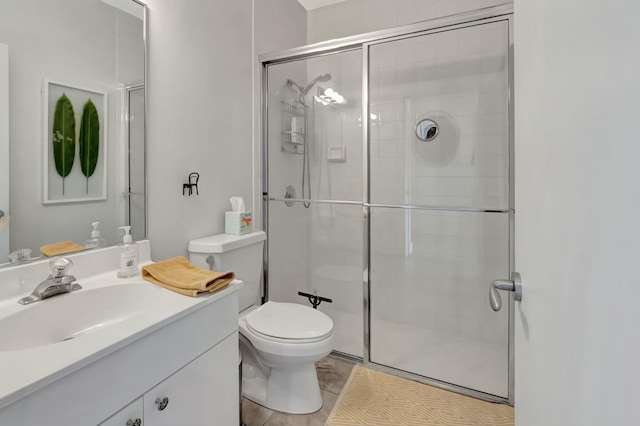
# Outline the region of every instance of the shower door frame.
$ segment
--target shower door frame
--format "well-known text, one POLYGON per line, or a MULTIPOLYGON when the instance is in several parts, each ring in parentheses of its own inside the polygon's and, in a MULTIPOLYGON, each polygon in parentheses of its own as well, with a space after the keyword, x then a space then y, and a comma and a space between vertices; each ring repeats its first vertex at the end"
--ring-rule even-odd
MULTIPOLYGON (((335 355, 354 361, 361 362, 365 366, 451 391, 488 401, 514 405, 514 380, 515 362, 514 303, 513 294, 509 293, 508 303, 504 305, 508 310, 508 397, 505 398, 376 363, 370 360, 370 283, 368 274, 370 270, 370 207, 390 207, 439 211, 454 211, 500 213, 509 213, 509 270, 513 272, 515 264, 514 242, 515 220, 514 168, 513 53, 513 5, 509 3, 434 19, 415 24, 322 42, 297 48, 259 55, 258 59, 261 66, 260 92, 262 109, 260 143, 262 154, 262 226, 268 236, 269 230, 269 201, 345 204, 363 206, 363 358, 335 351, 335 355), (369 145, 370 120, 363 120, 362 132, 363 154, 363 187, 362 202, 352 201, 297 199, 273 197, 269 195, 268 164, 268 66, 356 50, 362 50, 362 117, 369 117, 369 48, 378 44, 500 21, 508 21, 508 82, 509 188, 509 208, 500 210, 492 209, 436 207, 404 205, 386 205, 370 203, 369 145)), ((263 302, 269 299, 268 270, 269 238, 264 245, 263 270, 263 302)))
POLYGON ((124 207, 125 224, 132 225, 132 216, 131 199, 135 196, 137 197, 142 196, 144 199, 142 205, 142 219, 144 222, 143 236, 148 236, 148 219, 147 192, 146 152, 147 148, 146 143, 146 134, 147 96, 147 90, 144 82, 138 82, 129 84, 124 87, 124 99, 123 99, 125 115, 123 131, 123 137, 126 142, 125 147, 126 164, 125 177, 125 189, 122 194, 126 201, 124 207), (143 164, 145 169, 142 174, 142 192, 132 192, 131 183, 131 150, 131 132, 132 128, 131 119, 131 100, 133 93, 139 90, 143 90, 143 105, 144 109, 142 130, 143 134, 142 144, 141 148, 144 154, 143 159, 143 164))

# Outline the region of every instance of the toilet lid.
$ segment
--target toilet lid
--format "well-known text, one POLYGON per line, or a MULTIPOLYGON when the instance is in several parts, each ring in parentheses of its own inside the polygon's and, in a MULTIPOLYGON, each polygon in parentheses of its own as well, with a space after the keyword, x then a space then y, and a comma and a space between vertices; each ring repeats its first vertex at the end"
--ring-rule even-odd
POLYGON ((333 331, 333 321, 325 314, 319 311, 306 306, 290 303, 282 303, 269 301, 253 311, 246 315, 247 324, 252 331, 264 335, 281 339, 300 340, 319 340, 333 331))

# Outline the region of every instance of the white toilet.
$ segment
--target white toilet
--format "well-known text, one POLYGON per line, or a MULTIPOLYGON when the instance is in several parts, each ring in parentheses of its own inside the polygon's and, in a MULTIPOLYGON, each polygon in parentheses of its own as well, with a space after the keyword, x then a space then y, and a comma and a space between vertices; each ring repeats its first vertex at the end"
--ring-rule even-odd
POLYGON ((233 271, 238 279, 244 282, 240 291, 239 324, 240 348, 243 360, 243 375, 242 390, 245 397, 261 405, 277 411, 304 415, 319 410, 323 403, 314 363, 329 354, 333 348, 335 337, 333 322, 327 315, 310 307, 291 303, 267 302, 260 306, 260 288, 263 253, 263 243, 266 238, 265 232, 259 231, 239 236, 225 234, 215 235, 190 241, 188 248, 190 261, 198 267, 220 271, 233 271))

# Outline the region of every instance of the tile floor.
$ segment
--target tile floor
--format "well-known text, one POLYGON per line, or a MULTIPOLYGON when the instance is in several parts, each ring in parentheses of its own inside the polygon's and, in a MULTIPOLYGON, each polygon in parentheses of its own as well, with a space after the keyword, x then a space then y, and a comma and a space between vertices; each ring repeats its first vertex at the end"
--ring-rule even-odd
POLYGON ((242 397, 242 402, 243 418, 245 426, 324 426, 324 425, 336 402, 339 395, 350 375, 354 365, 346 361, 329 356, 316 363, 319 381, 324 401, 323 407, 318 411, 314 413, 306 415, 302 415, 288 414, 271 410, 254 403, 242 397))

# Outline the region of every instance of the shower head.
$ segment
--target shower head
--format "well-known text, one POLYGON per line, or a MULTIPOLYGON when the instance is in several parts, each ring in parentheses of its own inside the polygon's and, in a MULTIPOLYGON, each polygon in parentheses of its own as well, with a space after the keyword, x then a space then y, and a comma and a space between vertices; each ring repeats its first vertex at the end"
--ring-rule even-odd
POLYGON ((305 96, 313 86, 314 85, 318 82, 325 82, 329 81, 332 77, 331 74, 327 73, 323 73, 310 82, 308 84, 304 90, 302 90, 302 96, 305 96))
POLYGON ((332 78, 331 74, 327 73, 323 73, 307 84, 307 85, 304 89, 301 85, 290 79, 287 80, 287 84, 291 86, 292 85, 296 87, 300 92, 300 98, 304 98, 311 88, 318 82, 327 82, 332 78))

